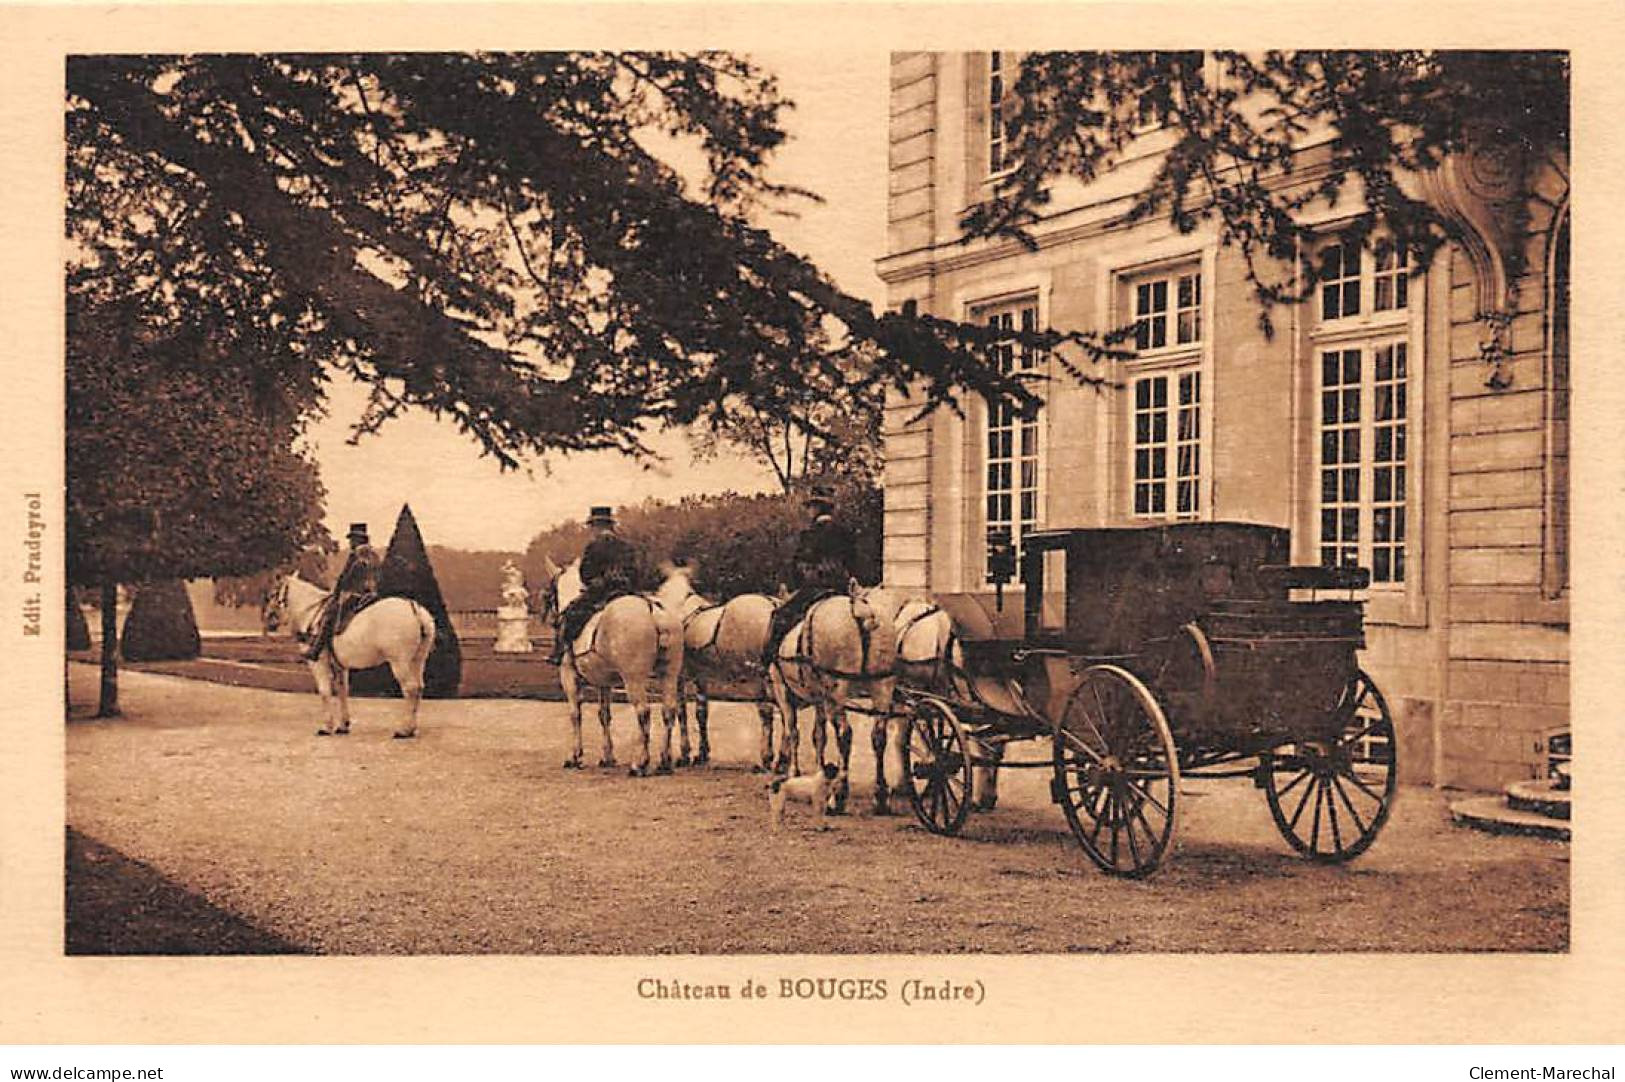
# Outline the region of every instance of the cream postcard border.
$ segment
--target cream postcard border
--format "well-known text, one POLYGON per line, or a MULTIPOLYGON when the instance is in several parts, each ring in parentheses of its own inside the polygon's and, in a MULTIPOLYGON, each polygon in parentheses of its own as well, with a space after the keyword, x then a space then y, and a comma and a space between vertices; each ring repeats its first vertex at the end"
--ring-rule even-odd
POLYGON ((9 1043, 223 1043, 841 1042, 1334 1043, 1614 1043, 1625 1035, 1618 1006, 1625 982, 1625 798, 1619 694, 1622 460, 1617 435, 1625 393, 1614 376, 1622 301, 1613 255, 1621 235, 1625 87, 1615 69, 1625 41, 1617 4, 1323 2, 1257 4, 599 4, 104 5, 0 7, 0 192, 0 366, 0 675, 0 780, 0 1038, 9 1043), (1573 507, 1573 718, 1581 749, 1572 869, 1572 950, 1556 955, 1139 955, 899 957, 689 957, 67 958, 62 953, 63 744, 61 582, 62 460, 62 78, 66 54, 97 52, 614 48, 848 48, 857 40, 883 60, 886 48, 1142 48, 1179 46, 1536 47, 1571 49, 1574 58, 1576 221, 1573 507), (984 981, 987 1002, 920 1013, 895 1003, 651 1002, 636 999, 638 976, 714 981, 791 976, 893 976, 906 970, 984 981), (44 637, 24 641, 18 632, 28 492, 42 492, 48 547, 44 637))

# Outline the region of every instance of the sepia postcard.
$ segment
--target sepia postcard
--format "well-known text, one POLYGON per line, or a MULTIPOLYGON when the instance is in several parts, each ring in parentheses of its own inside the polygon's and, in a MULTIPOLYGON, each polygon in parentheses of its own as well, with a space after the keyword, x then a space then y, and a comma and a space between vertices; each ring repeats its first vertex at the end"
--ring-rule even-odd
POLYGON ((1607 267, 1620 191, 1618 16, 1604 4, 1305 4, 284 4, 7 7, 0 133, 6 552, 0 580, 6 814, 0 817, 0 1032, 10 1044, 617 1043, 1616 1044, 1625 848, 1617 714, 1621 463, 1605 363, 1621 301, 1607 267))

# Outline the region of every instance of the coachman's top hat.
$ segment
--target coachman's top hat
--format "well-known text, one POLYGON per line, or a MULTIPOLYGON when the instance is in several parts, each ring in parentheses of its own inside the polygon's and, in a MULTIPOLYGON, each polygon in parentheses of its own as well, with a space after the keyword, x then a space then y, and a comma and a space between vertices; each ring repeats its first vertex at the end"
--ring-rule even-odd
POLYGON ((613 511, 611 507, 605 506, 593 506, 590 511, 587 521, 588 526, 601 526, 612 527, 614 523, 613 511))
POLYGON ((815 509, 822 509, 826 511, 833 511, 835 506, 835 495, 833 487, 826 485, 816 485, 811 488, 807 501, 808 505, 815 509))
POLYGON ((368 528, 366 523, 352 523, 349 528, 347 535, 347 539, 353 547, 369 543, 368 528))

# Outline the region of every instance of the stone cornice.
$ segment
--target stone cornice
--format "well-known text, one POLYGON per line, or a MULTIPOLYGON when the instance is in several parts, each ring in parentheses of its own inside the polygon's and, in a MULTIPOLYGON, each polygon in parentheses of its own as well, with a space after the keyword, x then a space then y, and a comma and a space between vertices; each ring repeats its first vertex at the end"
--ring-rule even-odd
MULTIPOLYGON (((890 286, 926 276, 963 270, 1017 256, 1031 249, 1014 239, 977 240, 967 244, 954 240, 887 255, 876 261, 877 275, 890 286)), ((1132 226, 1123 219, 1137 193, 1129 193, 1096 202, 1077 205, 1048 215, 1029 230, 1037 251, 1057 247, 1132 226)), ((1282 190, 1316 183, 1326 175, 1330 166, 1322 162, 1302 167, 1269 183, 1271 189, 1282 190)), ((1199 201, 1204 193, 1201 187, 1192 187, 1191 201, 1199 201)))

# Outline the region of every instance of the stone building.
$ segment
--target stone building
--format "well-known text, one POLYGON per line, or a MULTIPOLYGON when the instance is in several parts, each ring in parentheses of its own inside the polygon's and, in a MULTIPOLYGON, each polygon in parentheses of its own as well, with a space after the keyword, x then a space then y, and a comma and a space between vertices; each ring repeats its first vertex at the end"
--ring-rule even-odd
MULTIPOLYGON (((1214 228, 1181 235, 1163 218, 1126 226, 1118 219, 1172 137, 1150 124, 1114 170, 1088 185, 1065 181, 1033 230, 1035 250, 1005 240, 961 244, 957 221, 999 171, 1005 151, 989 105, 1015 65, 1009 53, 898 53, 891 61, 888 245, 878 264, 891 306, 1000 325, 1103 330, 1136 323, 1138 357, 1106 365, 1107 390, 1070 383, 1050 358, 1009 350, 1002 362, 1050 372, 1045 408, 1031 421, 973 403, 964 420, 944 410, 919 423, 907 397, 888 402, 885 436, 885 571, 889 584, 941 594, 990 594, 986 542, 990 531, 1123 524, 1179 519, 1242 520, 1291 528, 1294 563, 1357 562, 1371 571, 1364 664, 1387 694, 1400 736, 1402 773, 1411 781, 1484 788, 1546 772, 1549 738, 1568 729, 1567 415, 1567 184, 1559 161, 1529 167, 1489 151, 1459 157, 1419 182, 1461 231, 1418 277, 1381 245, 1324 254, 1336 270, 1309 303, 1277 311, 1275 335, 1265 337, 1238 252, 1219 246, 1214 228)), ((1358 208, 1324 208, 1311 222, 1333 231, 1358 208)), ((1314 180, 1316 143, 1306 141, 1298 176, 1314 180)))

